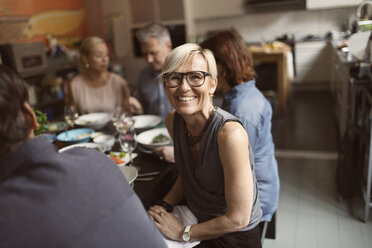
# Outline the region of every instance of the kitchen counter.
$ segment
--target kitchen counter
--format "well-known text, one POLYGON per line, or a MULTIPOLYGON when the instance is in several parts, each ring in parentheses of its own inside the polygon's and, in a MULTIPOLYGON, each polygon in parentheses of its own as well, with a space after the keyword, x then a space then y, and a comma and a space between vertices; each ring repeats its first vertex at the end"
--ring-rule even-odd
POLYGON ((334 50, 335 54, 337 57, 338 61, 342 64, 346 66, 352 66, 356 64, 359 60, 355 57, 349 52, 344 52, 340 49, 338 49, 338 47, 339 41, 332 41, 330 42, 334 50))

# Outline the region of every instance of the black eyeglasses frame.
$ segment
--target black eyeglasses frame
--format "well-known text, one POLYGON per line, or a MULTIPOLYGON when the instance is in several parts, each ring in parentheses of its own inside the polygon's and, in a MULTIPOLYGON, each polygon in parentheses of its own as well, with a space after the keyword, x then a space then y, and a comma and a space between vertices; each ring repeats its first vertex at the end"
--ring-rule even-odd
POLYGON ((176 73, 182 76, 182 78, 180 82, 175 86, 170 86, 167 84, 167 80, 166 77, 171 73, 167 73, 163 75, 165 85, 169 88, 175 88, 182 84, 185 75, 186 77, 186 82, 192 87, 200 87, 205 83, 205 79, 207 76, 211 76, 211 74, 207 72, 196 70, 198 71, 181 72, 170 72, 172 73, 176 73), (204 78, 203 79, 203 83, 199 85, 192 85, 189 81, 187 75, 191 73, 195 73, 196 72, 202 73, 204 78))

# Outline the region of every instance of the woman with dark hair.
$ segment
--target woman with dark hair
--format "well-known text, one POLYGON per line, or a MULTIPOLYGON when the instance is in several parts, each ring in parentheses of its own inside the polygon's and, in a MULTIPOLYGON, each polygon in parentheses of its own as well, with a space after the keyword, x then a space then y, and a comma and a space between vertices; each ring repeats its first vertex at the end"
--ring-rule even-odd
POLYGON ((272 109, 270 104, 255 85, 255 73, 253 61, 251 53, 238 33, 232 30, 219 32, 208 38, 200 44, 204 48, 210 49, 213 53, 216 59, 218 72, 218 85, 217 90, 225 95, 222 108, 237 117, 243 124, 247 132, 254 156, 254 167, 259 189, 260 201, 263 214, 261 221, 270 221, 277 207, 279 194, 279 180, 277 164, 274 154, 274 145, 271 132, 271 127, 272 109))

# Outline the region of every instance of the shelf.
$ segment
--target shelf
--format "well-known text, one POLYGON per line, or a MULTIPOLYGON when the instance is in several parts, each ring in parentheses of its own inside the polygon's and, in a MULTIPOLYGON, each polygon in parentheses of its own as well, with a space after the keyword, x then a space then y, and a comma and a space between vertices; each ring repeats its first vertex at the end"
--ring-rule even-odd
POLYGON ((21 77, 26 78, 37 76, 50 74, 62 71, 72 70, 76 70, 77 68, 77 64, 75 63, 64 63, 62 64, 48 65, 47 67, 21 73, 19 73, 21 77))

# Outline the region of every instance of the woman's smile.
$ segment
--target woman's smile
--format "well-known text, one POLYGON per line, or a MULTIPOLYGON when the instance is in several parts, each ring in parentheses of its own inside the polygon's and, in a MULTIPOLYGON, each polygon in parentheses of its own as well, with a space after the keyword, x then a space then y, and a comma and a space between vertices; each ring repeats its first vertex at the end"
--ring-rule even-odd
POLYGON ((195 96, 176 96, 176 98, 178 101, 185 102, 190 102, 196 100, 197 97, 195 96))

